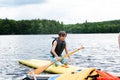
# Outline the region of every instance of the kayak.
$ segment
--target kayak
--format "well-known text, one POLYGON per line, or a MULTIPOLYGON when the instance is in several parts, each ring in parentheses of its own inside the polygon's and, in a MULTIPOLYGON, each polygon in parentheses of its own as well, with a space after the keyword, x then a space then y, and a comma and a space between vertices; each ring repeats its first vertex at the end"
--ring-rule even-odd
MULTIPOLYGON (((61 66, 57 66, 57 68, 54 64, 52 65, 45 70, 45 71, 49 73, 62 74, 66 72, 76 71, 82 69, 80 67, 76 66, 69 65, 69 67, 67 68, 61 66)), ((46 60, 45 60, 31 59, 29 60, 19 60, 19 64, 20 63, 27 66, 34 68, 38 68, 42 66, 44 66, 51 63, 50 61, 46 60)))
POLYGON ((63 74, 59 75, 56 75, 49 78, 48 80, 120 80, 119 76, 116 76, 105 71, 98 70, 94 68, 86 68, 84 69, 79 72, 78 71, 74 72, 67 72, 63 74))
POLYGON ((75 72, 67 72, 63 74, 59 75, 56 75, 49 78, 48 80, 120 80, 120 78, 117 76, 111 74, 105 71, 98 70, 94 68, 87 68, 85 69, 81 70, 83 71, 77 72, 79 71, 75 72))
MULTIPOLYGON (((37 79, 38 80, 56 80, 56 78, 60 77, 61 74, 38 74, 40 75, 35 75, 37 79)), ((27 78, 26 76, 20 77, 17 79, 15 80, 34 80, 32 75, 27 75, 27 78)), ((111 74, 116 76, 120 78, 120 73, 111 73, 111 74)))
MULTIPOLYGON (((95 68, 85 68, 87 69, 83 69, 82 71, 68 72, 65 73, 60 75, 61 76, 54 76, 48 79, 49 80, 88 80, 87 77, 90 73, 91 75, 91 72, 95 71, 95 68)), ((94 74, 96 74, 95 72, 94 74)))
POLYGON ((120 78, 118 78, 118 77, 111 74, 105 71, 101 71, 97 70, 97 72, 100 76, 96 79, 99 80, 120 80, 120 78))

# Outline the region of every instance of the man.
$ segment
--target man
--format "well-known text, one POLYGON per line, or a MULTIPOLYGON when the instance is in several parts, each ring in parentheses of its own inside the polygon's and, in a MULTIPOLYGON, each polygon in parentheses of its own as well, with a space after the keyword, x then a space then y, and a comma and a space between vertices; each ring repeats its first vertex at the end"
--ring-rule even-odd
MULTIPOLYGON (((62 53, 65 49, 66 54, 68 54, 68 51, 65 39, 66 39, 67 35, 68 34, 64 31, 60 31, 58 35, 60 37, 56 38, 55 37, 55 41, 54 39, 52 43, 51 58, 52 62, 55 62, 55 66, 58 66, 58 63, 55 61, 60 60, 61 63, 65 65, 62 66, 67 67, 68 67, 67 63, 68 65, 68 59, 62 58, 64 59, 61 59, 62 55, 62 53)), ((68 55, 69 61, 71 61, 70 55, 69 57, 68 55)))

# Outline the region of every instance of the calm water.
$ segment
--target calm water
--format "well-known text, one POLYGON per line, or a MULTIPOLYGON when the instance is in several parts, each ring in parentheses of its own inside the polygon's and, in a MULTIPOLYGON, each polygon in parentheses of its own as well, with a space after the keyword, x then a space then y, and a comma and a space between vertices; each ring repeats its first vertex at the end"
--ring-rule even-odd
MULTIPOLYGON (((23 75, 27 73, 31 68, 29 68, 18 63, 18 60, 23 59, 43 59, 48 60, 49 58, 50 51, 51 47, 52 37, 57 37, 57 35, 4 35, 6 36, 2 35, 4 36, 0 36, 0 80, 14 80, 18 77, 23 75)), ((120 52, 118 48, 118 34, 68 34, 68 36, 66 40, 69 48, 69 51, 73 51, 72 50, 77 48, 81 45, 85 46, 85 49, 81 51, 80 51, 75 54, 71 56, 74 61, 74 64, 83 67, 94 67, 98 69, 102 69, 111 72, 120 73, 120 52)))

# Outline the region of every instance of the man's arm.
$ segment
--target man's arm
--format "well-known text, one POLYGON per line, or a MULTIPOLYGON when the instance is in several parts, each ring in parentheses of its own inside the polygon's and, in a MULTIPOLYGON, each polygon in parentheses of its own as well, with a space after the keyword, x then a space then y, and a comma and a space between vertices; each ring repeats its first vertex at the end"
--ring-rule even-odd
POLYGON ((53 43, 52 50, 52 54, 58 59, 56 60, 60 60, 60 59, 56 52, 55 53, 56 44, 57 46, 57 41, 54 41, 53 43))
MULTIPOLYGON (((66 44, 65 49, 66 54, 68 54, 68 50, 67 46, 66 44)), ((72 61, 69 55, 68 55, 69 61, 72 62, 72 61)))

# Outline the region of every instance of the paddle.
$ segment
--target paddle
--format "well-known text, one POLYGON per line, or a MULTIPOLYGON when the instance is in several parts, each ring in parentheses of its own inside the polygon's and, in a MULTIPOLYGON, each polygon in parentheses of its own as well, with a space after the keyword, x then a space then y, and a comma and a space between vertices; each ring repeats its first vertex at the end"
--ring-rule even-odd
MULTIPOLYGON (((50 66, 56 62, 51 62, 51 63, 44 66, 38 68, 33 71, 31 71, 27 74, 31 74, 30 75, 34 73, 35 74, 39 74, 45 70, 50 66)), ((84 47, 82 46, 79 48, 74 50, 66 55, 64 55, 61 59, 68 57, 68 56, 73 54, 78 51, 82 49, 84 49, 84 47)), ((58 61, 57 59, 56 63, 58 61)), ((60 60, 59 59, 59 61, 60 61, 60 60)))

